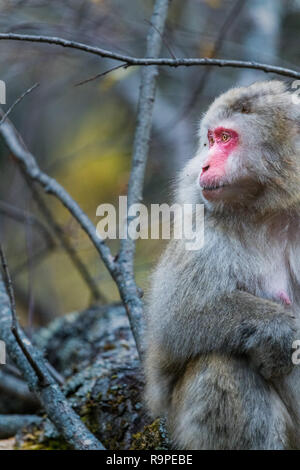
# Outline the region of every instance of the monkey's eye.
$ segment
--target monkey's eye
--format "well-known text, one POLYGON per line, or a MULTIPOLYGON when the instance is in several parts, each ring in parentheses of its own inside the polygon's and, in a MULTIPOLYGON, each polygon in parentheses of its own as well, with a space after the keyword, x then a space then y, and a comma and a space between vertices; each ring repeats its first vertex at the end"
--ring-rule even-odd
POLYGON ((223 132, 221 137, 223 142, 225 142, 225 143, 229 141, 230 139, 230 135, 227 133, 225 133, 223 132))

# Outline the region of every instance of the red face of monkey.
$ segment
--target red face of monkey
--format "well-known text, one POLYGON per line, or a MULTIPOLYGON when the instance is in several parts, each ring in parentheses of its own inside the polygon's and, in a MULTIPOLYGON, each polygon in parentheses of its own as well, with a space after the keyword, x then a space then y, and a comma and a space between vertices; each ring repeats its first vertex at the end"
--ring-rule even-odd
POLYGON ((212 199, 219 198, 227 186, 225 182, 226 178, 226 164, 230 155, 236 150, 239 144, 239 135, 235 130, 222 127, 218 127, 214 129, 209 129, 207 134, 209 149, 207 157, 203 164, 200 179, 200 184, 202 188, 202 192, 204 197, 209 200, 212 199))
POLYGON ((199 130, 199 147, 195 157, 190 161, 183 172, 184 182, 179 189, 183 201, 199 201, 199 185, 201 192, 201 200, 207 201, 206 208, 220 211, 229 206, 250 207, 254 210, 270 210, 270 200, 273 208, 285 207, 289 204, 294 205, 296 200, 300 205, 300 142, 299 123, 300 116, 299 105, 295 106, 292 96, 283 83, 275 81, 254 84, 248 87, 241 87, 230 90, 216 99, 202 118, 199 130))

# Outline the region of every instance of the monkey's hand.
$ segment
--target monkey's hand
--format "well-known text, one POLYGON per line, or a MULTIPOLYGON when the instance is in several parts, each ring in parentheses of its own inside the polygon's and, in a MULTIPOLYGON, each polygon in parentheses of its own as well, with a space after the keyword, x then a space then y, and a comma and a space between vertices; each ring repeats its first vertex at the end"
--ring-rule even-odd
POLYGON ((293 367, 292 358, 292 344, 295 337, 296 330, 295 323, 295 318, 286 311, 281 314, 277 314, 268 322, 264 325, 263 329, 257 330, 247 341, 248 352, 254 366, 265 379, 269 380, 290 373, 293 367))
POLYGON ((159 352, 159 357, 168 358, 169 369, 178 370, 185 365, 189 359, 214 352, 231 355, 246 355, 252 364, 266 378, 287 374, 293 366, 292 361, 292 344, 295 337, 295 319, 290 315, 291 311, 290 307, 262 298, 241 290, 237 290, 233 292, 222 294, 217 298, 201 307, 190 305, 175 309, 176 301, 172 310, 169 302, 164 310, 162 305, 167 294, 162 298, 160 306, 155 305, 151 319, 151 339, 159 352))

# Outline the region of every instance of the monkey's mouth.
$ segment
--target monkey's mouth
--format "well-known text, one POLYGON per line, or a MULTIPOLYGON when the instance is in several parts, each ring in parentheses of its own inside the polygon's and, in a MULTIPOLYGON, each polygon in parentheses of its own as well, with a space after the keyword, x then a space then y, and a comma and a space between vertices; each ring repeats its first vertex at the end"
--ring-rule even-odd
POLYGON ((203 186, 202 189, 201 187, 203 196, 207 199, 213 199, 222 193, 230 185, 226 184, 220 183, 219 184, 215 184, 207 186, 203 186))
POLYGON ((240 204, 243 202, 252 200, 258 197, 264 189, 264 187, 251 179, 245 178, 242 180, 229 182, 220 182, 203 186, 201 186, 202 194, 205 199, 209 201, 216 202, 220 201, 228 203, 240 204))
POLYGON ((226 184, 213 184, 215 185, 206 186, 202 186, 202 190, 205 191, 213 191, 221 189, 224 189, 222 188, 229 186, 226 184))

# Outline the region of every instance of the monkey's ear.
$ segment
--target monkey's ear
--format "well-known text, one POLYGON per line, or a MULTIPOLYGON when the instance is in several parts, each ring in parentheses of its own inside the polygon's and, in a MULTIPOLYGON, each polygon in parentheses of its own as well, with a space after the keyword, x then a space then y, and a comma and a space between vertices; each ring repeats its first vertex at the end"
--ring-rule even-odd
POLYGON ((233 112, 235 112, 245 114, 250 114, 251 112, 251 104, 249 100, 245 99, 240 99, 233 103, 231 107, 231 108, 233 112))
POLYGON ((243 103, 242 102, 240 112, 243 114, 249 114, 251 112, 251 108, 249 103, 248 102, 246 103, 247 102, 243 103))

